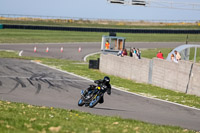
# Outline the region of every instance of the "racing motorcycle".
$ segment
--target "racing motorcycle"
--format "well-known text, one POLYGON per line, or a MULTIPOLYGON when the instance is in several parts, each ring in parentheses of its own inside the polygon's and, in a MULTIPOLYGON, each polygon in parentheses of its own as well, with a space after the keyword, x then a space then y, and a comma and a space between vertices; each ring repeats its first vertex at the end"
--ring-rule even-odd
POLYGON ((101 85, 96 86, 93 90, 87 91, 89 92, 84 95, 84 90, 81 90, 81 97, 78 102, 78 106, 84 106, 82 105, 89 106, 91 108, 92 108, 98 104, 100 100, 103 96, 106 91, 105 87, 101 85))

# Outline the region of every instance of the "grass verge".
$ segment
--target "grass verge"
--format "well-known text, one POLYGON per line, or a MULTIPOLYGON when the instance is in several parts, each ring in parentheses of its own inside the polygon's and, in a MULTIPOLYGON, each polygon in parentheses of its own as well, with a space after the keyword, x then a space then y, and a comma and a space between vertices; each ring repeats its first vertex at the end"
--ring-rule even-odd
MULTIPOLYGON (((128 91, 143 95, 143 96, 152 97, 169 101, 193 107, 200 108, 200 97, 193 95, 189 95, 187 94, 166 89, 155 86, 149 84, 139 83, 133 82, 135 81, 125 79, 110 75, 108 75, 111 79, 111 84, 122 89, 128 90, 128 91)), ((88 64, 84 64, 77 61, 73 61, 58 59, 41 58, 25 57, 20 57, 15 53, 5 52, 1 51, 0 53, 0 57, 8 58, 20 58, 32 60, 41 60, 42 63, 47 65, 56 67, 56 68, 83 76, 89 78, 93 80, 101 79, 107 74, 103 73, 102 73, 98 70, 90 69, 88 68, 88 64)))
POLYGON ((72 20, 72 22, 67 21, 69 22, 64 21, 64 22, 57 20, 58 21, 54 20, 43 19, 43 21, 41 20, 27 21, 29 20, 4 20, 0 19, 0 23, 3 24, 8 24, 27 25, 36 25, 53 26, 72 27, 89 27, 98 28, 114 28, 133 29, 138 29, 136 28, 145 29, 200 29, 200 26, 199 28, 198 24, 188 24, 172 23, 174 24, 166 23, 157 23, 139 22, 126 22, 108 21, 103 23, 105 24, 100 24, 102 23, 97 21, 93 21, 85 20, 87 21, 81 20, 72 20))
POLYGON ((156 133, 154 132, 163 133, 194 133, 195 131, 179 128, 180 127, 165 126, 149 124, 144 122, 136 121, 137 120, 122 119, 118 117, 112 117, 95 115, 78 111, 61 109, 57 108, 40 106, 35 106, 19 103, 13 103, 5 101, 0 101, 0 127, 1 133, 7 133, 11 132, 20 133, 25 133, 29 132, 38 133, 54 132, 77 133, 77 132, 84 133, 106 133, 104 132, 113 133, 156 133))
MULTIPOLYGON (((103 32, 86 32, 66 31, 59 31, 39 30, 32 30, 12 29, 1 29, 0 32, 0 43, 14 43, 12 42, 19 43, 55 43, 76 42, 101 42, 102 35, 109 35, 109 33, 103 32)), ((184 34, 141 34, 121 33, 117 33, 117 36, 121 36, 126 38, 126 42, 185 42, 188 35, 184 34)), ((188 41, 191 42, 200 42, 200 34, 190 34, 189 37, 188 41)))
MULTIPOLYGON (((156 49, 152 49, 142 50, 142 57, 151 59, 156 57, 157 54, 160 49, 161 51, 162 52, 165 59, 167 58, 169 52, 170 53, 172 49, 173 51, 173 48, 154 48, 156 49)), ((194 59, 195 48, 190 48, 190 55, 189 60, 191 61, 195 60, 194 59)), ((197 48, 196 58, 196 62, 199 62, 200 60, 200 48, 197 48)))

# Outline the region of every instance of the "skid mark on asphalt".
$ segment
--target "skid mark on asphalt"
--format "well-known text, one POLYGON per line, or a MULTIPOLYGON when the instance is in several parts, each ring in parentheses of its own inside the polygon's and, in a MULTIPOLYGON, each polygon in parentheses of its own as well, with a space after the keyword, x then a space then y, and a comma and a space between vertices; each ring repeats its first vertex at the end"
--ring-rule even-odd
POLYGON ((35 94, 39 94, 41 90, 41 84, 37 83, 33 83, 31 79, 29 78, 27 78, 27 80, 30 84, 36 88, 36 90, 35 94))
MULTIPOLYGON (((12 80, 12 83, 14 80, 14 84, 13 88, 7 88, 11 90, 6 93, 10 93, 12 92, 17 90, 15 89, 26 88, 30 85, 34 87, 36 89, 35 93, 36 95, 40 93, 42 89, 52 89, 58 92, 59 92, 63 91, 68 92, 68 89, 64 89, 67 88, 80 88, 84 89, 86 88, 82 88, 84 84, 85 81, 83 80, 78 80, 67 78, 68 77, 58 76, 56 77, 51 74, 47 73, 33 73, 31 76, 27 77, 8 76, 0 76, 0 82, 0 86, 3 86, 3 80, 1 80, 2 79, 6 80, 8 79, 12 80), (43 86, 49 86, 44 88, 43 87, 43 86), (80 82, 82 81, 83 83, 80 82)), ((0 94, 4 94, 2 93, 0 93, 0 94)))
POLYGON ((39 93, 41 89, 41 85, 39 84, 38 83, 37 90, 35 93, 35 94, 39 94, 39 93))
MULTIPOLYGON (((36 94, 40 94, 39 93, 42 88, 41 83, 47 84, 49 86, 47 87, 55 90, 59 92, 62 90, 63 90, 65 89, 61 86, 63 85, 60 85, 56 83, 55 83, 52 81, 46 78, 48 78, 52 77, 47 74, 43 73, 40 74, 34 74, 29 78, 27 78, 27 79, 32 86, 33 86, 38 90, 34 93, 36 94)), ((66 89, 65 91, 67 91, 66 89)))
POLYGON ((36 79, 35 80, 41 79, 45 77, 46 77, 48 76, 44 73, 40 74, 33 74, 30 78, 30 80, 36 79))
POLYGON ((25 88, 26 86, 22 80, 17 77, 15 78, 9 78, 17 82, 14 88, 9 91, 9 93, 13 91, 14 91, 20 84, 22 88, 25 88))
POLYGON ((21 69, 27 72, 34 74, 32 71, 26 68, 21 67, 21 69))
POLYGON ((34 86, 34 83, 29 79, 31 78, 26 78, 29 83, 33 86, 34 86))
POLYGON ((8 66, 5 66, 6 69, 7 67, 7 69, 16 73, 18 73, 16 70, 8 66))
POLYGON ((82 88, 89 82, 82 79, 78 79, 70 76, 70 77, 63 75, 63 73, 59 73, 52 72, 52 71, 45 68, 41 68, 40 66, 33 64, 33 65, 26 61, 17 62, 14 60, 10 61, 6 59, 2 59, 1 58, 0 63, 3 62, 0 66, 0 94, 5 94, 18 92, 18 90, 23 91, 29 91, 34 94, 37 95, 44 92, 48 91, 49 93, 49 89, 52 90, 56 91, 60 93, 64 92, 68 92, 69 94, 75 90, 73 89, 80 89, 80 88, 84 89, 86 88, 82 88), (23 89, 26 88, 28 89, 23 89))
MULTIPOLYGON (((56 83, 54 83, 54 82, 44 78, 50 78, 47 76, 48 74, 41 73, 43 74, 33 74, 31 77, 27 78, 21 77, 23 78, 16 77, 10 76, 12 77, 6 76, 8 77, 4 76, 3 78, 7 78, 13 80, 15 82, 15 86, 8 92, 6 93, 10 93, 16 90, 16 89, 21 87, 22 88, 26 88, 27 86, 24 80, 25 79, 27 80, 29 84, 33 86, 33 87, 37 89, 36 90, 35 94, 39 94, 42 88, 41 82, 48 85, 48 88, 50 88, 58 91, 59 93, 62 89, 63 91, 62 85, 60 85, 56 83)), ((1 82, 0 80, 0 86, 4 85, 3 84, 2 80, 1 82)))

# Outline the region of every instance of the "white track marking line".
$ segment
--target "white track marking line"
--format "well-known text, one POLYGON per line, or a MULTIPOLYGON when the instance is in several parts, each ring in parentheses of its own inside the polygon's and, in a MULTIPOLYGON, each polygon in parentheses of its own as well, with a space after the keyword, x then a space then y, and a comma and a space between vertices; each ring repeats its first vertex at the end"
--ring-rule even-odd
POLYGON ((41 63, 40 62, 30 61, 32 62, 42 66, 50 68, 64 73, 78 77, 89 81, 91 82, 95 82, 94 81, 88 78, 77 75, 73 73, 61 70, 54 67, 49 66, 41 63))
POLYGON ((8 50, 0 49, 0 51, 13 52, 17 52, 13 50, 8 50))
POLYGON ((22 49, 19 53, 19 56, 22 56, 23 51, 22 49))
POLYGON ((125 92, 131 94, 136 95, 141 97, 155 100, 164 102, 176 105, 181 106, 183 107, 192 109, 200 111, 200 109, 195 107, 191 107, 186 105, 181 104, 172 102, 170 101, 163 100, 161 99, 148 97, 135 93, 124 90, 118 89, 120 88, 112 87, 113 88, 117 90, 125 92))
MULTIPOLYGON (((175 103, 173 102, 160 99, 154 98, 143 96, 139 94, 123 90, 120 90, 122 89, 115 87, 111 87, 114 89, 124 92, 134 95, 149 99, 155 100, 168 103, 176 105, 183 107, 192 109, 200 111, 200 109, 193 107, 192 107, 185 105, 177 103, 175 103)), ((73 73, 61 70, 54 67, 49 66, 44 64, 42 64, 38 62, 30 61, 37 64, 43 66, 56 70, 61 72, 75 76, 89 81, 94 82, 94 81, 88 78, 83 77, 79 75, 77 75, 73 73)))
POLYGON ((95 52, 97 53, 92 53, 85 56, 84 58, 84 62, 86 62, 87 57, 89 57, 89 56, 101 53, 102 52, 95 52))

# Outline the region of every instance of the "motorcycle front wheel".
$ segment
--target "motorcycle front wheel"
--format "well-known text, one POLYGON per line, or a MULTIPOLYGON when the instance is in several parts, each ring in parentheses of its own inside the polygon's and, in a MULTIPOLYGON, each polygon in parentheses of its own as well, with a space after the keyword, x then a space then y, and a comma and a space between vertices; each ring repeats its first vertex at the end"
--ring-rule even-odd
POLYGON ((83 106, 85 104, 82 98, 78 101, 78 106, 83 106))

